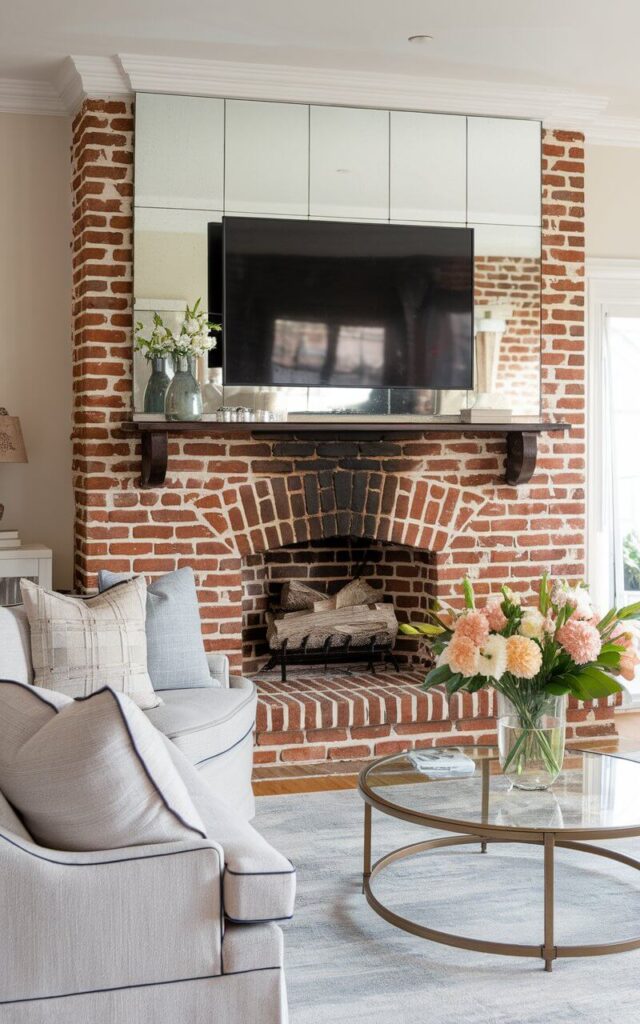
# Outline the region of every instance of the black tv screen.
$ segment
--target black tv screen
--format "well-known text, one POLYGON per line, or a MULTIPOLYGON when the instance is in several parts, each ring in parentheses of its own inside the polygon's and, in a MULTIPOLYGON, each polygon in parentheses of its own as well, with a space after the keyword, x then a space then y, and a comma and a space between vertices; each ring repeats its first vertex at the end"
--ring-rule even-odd
POLYGON ((463 228, 233 217, 224 217, 222 231, 224 275, 224 381, 230 385, 377 388, 464 389, 473 387, 473 230, 463 228))

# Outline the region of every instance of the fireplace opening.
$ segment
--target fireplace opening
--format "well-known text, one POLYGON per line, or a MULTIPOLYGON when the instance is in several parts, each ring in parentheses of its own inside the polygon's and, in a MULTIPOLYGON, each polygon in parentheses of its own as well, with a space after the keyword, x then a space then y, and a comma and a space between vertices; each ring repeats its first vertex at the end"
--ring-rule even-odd
MULTIPOLYGON (((264 671, 267 663, 280 671, 281 661, 273 658, 274 648, 281 645, 281 630, 274 643, 273 615, 295 610, 286 591, 295 593, 310 588, 312 615, 301 607, 297 613, 303 620, 299 625, 293 618, 289 650, 300 648, 310 622, 313 626, 307 647, 322 647, 324 623, 341 620, 330 614, 330 609, 338 604, 353 609, 346 617, 352 623, 357 619, 356 642, 362 641, 362 651, 354 654, 369 664, 371 653, 400 667, 416 666, 425 656, 418 640, 396 633, 391 624, 394 617, 399 622, 422 621, 434 594, 435 560, 431 553, 405 546, 359 537, 343 536, 310 542, 304 542, 245 556, 242 570, 243 596, 243 669, 248 675, 264 671), (367 620, 373 624, 371 637, 366 636, 367 620), (292 606, 282 609, 284 588, 285 605, 292 606)), ((333 665, 350 662, 354 645, 344 641, 344 659, 341 655, 338 637, 330 642, 331 654, 327 660, 333 665)), ((316 672, 325 659, 322 648, 317 658, 290 658, 290 665, 316 661, 316 672)), ((354 629, 348 625, 342 631, 343 636, 353 635, 354 629)))

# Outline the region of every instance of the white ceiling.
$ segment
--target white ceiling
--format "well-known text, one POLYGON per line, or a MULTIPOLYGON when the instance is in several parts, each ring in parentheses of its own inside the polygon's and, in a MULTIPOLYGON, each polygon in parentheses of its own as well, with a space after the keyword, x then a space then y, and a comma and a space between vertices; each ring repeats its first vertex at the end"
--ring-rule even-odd
POLYGON ((447 79, 459 84, 481 82, 508 87, 512 85, 580 94, 593 98, 610 119, 640 118, 640 75, 638 71, 638 40, 640 36, 640 4, 633 0, 313 0, 54 0, 0 0, 0 79, 56 84, 67 56, 110 57, 120 54, 275 65, 400 76, 447 79), (422 47, 408 44, 408 34, 430 32, 435 39, 422 47))

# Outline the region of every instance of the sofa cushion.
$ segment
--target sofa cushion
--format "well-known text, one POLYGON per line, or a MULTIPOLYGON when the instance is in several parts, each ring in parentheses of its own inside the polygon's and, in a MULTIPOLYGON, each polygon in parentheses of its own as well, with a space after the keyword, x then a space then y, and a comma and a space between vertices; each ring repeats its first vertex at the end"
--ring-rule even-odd
POLYGON ((24 606, 7 607, 0 607, 0 678, 14 679, 26 683, 31 683, 33 679, 29 623, 24 606))
MULTIPOLYGON (((147 587, 147 610, 146 627, 148 671, 155 690, 203 687, 215 686, 210 673, 201 632, 201 622, 194 576, 191 568, 184 567, 152 581, 147 587)), ((114 573, 104 570, 99 572, 98 580, 100 592, 105 591, 114 585, 130 578, 127 574, 114 573)))
POLYGON ((55 593, 25 579, 21 580, 21 590, 30 625, 32 658, 36 685, 66 694, 73 698, 86 696, 106 686, 127 694, 142 708, 155 707, 160 701, 153 689, 147 670, 145 622, 146 616, 146 584, 144 578, 138 577, 103 594, 81 599, 55 593))
POLYGON ((225 867, 223 879, 223 897, 225 914, 230 921, 244 924, 289 919, 293 914, 296 886, 296 874, 294 866, 230 806, 214 796, 202 776, 175 745, 166 740, 168 750, 174 765, 179 773, 204 824, 209 838, 219 843, 224 851, 225 867))
POLYGON ((252 685, 244 689, 237 688, 229 689, 219 687, 188 690, 163 690, 163 705, 147 712, 148 719, 183 752, 192 764, 198 766, 225 753, 247 736, 253 730, 255 710, 255 694, 252 685))
POLYGON ((72 851, 98 850, 177 841, 205 835, 204 825, 170 756, 164 739, 151 725, 142 711, 126 696, 107 687, 83 699, 72 700, 35 687, 11 681, 0 681, 0 788, 19 813, 36 841, 49 847, 72 851))

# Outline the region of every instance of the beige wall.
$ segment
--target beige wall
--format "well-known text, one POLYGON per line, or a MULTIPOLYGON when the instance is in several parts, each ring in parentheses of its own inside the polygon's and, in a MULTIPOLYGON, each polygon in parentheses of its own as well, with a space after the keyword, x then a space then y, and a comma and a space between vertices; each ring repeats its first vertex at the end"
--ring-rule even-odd
POLYGON ((596 146, 586 146, 586 201, 585 205, 586 221, 586 252, 588 257, 613 258, 640 258, 640 148, 596 146))
POLYGON ((71 479, 71 395, 72 381, 70 303, 70 125, 66 118, 25 115, 0 114, 0 405, 20 417, 29 459, 29 465, 0 465, 0 500, 6 507, 0 528, 19 528, 23 541, 37 541, 52 547, 54 554, 54 586, 71 586, 73 549, 73 499, 71 479))

